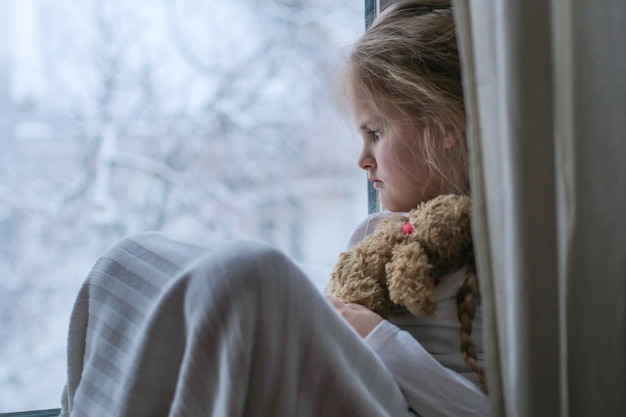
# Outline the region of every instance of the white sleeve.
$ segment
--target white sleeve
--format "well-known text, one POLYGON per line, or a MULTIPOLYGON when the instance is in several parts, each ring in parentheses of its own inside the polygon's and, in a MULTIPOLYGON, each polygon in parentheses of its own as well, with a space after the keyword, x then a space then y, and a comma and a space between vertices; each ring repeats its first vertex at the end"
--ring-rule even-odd
POLYGON ((411 408, 422 417, 447 416, 465 416, 470 417, 491 416, 489 399, 473 382, 440 364, 437 360, 424 349, 421 344, 408 333, 384 320, 363 340, 379 357, 393 375, 404 394, 411 408))

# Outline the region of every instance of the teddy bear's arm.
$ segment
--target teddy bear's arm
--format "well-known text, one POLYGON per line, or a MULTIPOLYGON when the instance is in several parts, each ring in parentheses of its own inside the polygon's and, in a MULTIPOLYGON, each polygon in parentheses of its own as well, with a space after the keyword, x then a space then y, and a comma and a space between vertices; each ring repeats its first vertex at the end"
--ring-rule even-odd
POLYGON ((436 296, 434 292, 434 281, 430 274, 432 267, 424 250, 419 242, 409 242, 394 249, 391 261, 386 265, 386 272, 390 299, 395 303, 406 307, 416 316, 433 316, 436 306, 436 296))

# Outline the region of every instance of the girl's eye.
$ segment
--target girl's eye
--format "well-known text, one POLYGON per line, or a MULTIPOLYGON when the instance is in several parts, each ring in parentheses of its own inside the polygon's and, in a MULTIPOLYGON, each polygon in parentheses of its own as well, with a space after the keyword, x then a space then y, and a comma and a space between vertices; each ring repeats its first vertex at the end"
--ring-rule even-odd
POLYGON ((369 130, 368 133, 369 134, 371 135, 371 139, 373 142, 377 142, 380 138, 381 136, 381 132, 378 130, 369 130))

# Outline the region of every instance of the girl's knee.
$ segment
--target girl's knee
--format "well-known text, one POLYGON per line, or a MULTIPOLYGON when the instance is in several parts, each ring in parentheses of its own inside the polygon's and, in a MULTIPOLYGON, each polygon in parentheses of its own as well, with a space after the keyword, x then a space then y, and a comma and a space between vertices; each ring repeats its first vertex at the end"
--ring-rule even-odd
POLYGON ((197 284, 203 286, 208 286, 213 295, 217 292, 225 292, 227 296, 253 298, 259 300, 269 297, 273 299, 291 296, 293 292, 311 291, 316 289, 296 264, 284 253, 272 245, 257 240, 236 240, 224 244, 208 253, 193 266, 193 275, 200 280, 197 284))

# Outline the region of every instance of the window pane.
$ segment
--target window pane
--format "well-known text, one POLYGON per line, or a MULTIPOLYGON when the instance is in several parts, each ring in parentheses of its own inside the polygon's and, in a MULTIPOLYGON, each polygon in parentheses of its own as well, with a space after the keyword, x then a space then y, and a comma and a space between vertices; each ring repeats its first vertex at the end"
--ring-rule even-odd
POLYGON ((0 319, 0 412, 58 407, 65 378, 66 333, 73 300, 88 270, 103 251, 126 234, 155 229, 183 239, 217 241, 246 235, 275 243, 302 265, 320 289, 354 226, 367 214, 365 181, 355 164, 359 143, 350 123, 339 117, 334 102, 333 77, 347 45, 363 30, 363 2, 348 0, 133 0, 0 0, 0 319))

